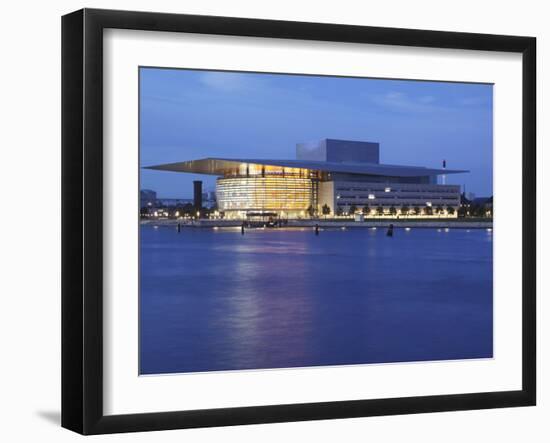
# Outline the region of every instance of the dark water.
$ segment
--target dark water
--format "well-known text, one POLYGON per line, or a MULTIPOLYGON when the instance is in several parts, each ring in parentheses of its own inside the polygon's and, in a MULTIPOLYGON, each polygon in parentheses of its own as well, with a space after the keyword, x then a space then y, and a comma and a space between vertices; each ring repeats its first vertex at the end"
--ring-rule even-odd
POLYGON ((393 238, 386 237, 383 229, 324 230, 317 236, 310 230, 250 230, 242 237, 239 229, 183 229, 179 235, 174 228, 142 226, 141 238, 140 360, 142 374, 291 367, 492 357, 492 234, 484 230, 445 230, 428 229, 396 230, 393 238))

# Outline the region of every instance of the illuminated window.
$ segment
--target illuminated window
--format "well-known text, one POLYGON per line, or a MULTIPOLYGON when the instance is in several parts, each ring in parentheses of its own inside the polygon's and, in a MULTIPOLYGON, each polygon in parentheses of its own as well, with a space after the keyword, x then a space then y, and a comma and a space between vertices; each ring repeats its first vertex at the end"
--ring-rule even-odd
POLYGON ((223 210, 237 207, 245 211, 256 210, 299 211, 306 210, 312 203, 312 180, 305 178, 268 175, 264 177, 251 177, 246 179, 228 178, 221 178, 217 180, 216 191, 219 208, 223 210))

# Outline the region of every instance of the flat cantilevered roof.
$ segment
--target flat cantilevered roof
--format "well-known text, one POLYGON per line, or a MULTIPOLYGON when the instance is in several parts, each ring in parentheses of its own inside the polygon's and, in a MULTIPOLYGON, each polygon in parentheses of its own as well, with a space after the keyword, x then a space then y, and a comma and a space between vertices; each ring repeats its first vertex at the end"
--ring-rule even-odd
POLYGON ((246 165, 269 166, 304 169, 337 173, 344 173, 400 177, 414 177, 443 175, 470 172, 466 170, 437 169, 413 166, 405 166, 371 163, 333 162, 302 160, 253 159, 207 158, 194 160, 149 166, 145 167, 147 169, 202 174, 216 175, 221 176, 227 172, 246 165))

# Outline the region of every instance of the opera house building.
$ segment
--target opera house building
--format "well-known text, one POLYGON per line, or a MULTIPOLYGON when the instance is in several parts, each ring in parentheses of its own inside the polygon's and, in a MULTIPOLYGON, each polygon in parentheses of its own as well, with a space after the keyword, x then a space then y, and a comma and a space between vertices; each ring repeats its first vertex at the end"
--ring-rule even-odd
POLYGON ((253 214, 272 214, 282 218, 301 218, 320 215, 337 215, 360 211, 373 217, 395 215, 429 217, 456 217, 460 201, 460 186, 443 184, 447 175, 468 172, 463 170, 436 169, 416 166, 400 166, 380 163, 379 143, 326 139, 318 143, 296 145, 296 159, 206 158, 147 167, 150 169, 217 176, 216 195, 218 210, 223 212, 226 218, 245 218, 253 214))

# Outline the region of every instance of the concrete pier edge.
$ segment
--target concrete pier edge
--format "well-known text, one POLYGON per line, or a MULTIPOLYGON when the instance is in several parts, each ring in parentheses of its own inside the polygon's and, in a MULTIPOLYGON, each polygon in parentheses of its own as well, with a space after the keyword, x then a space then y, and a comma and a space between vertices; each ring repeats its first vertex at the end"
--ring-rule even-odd
MULTIPOLYGON (((391 223, 396 228, 432 228, 467 229, 493 229, 493 220, 482 221, 434 220, 399 220, 395 219, 381 220, 367 220, 360 222, 351 220, 347 221, 314 219, 315 220, 290 220, 282 227, 310 228, 314 229, 316 224, 321 228, 387 228, 391 223)), ((144 225, 170 226, 177 227, 178 223, 184 228, 206 228, 241 227, 243 220, 213 220, 205 219, 190 221, 171 219, 164 219, 162 220, 141 220, 139 224, 144 225)))

